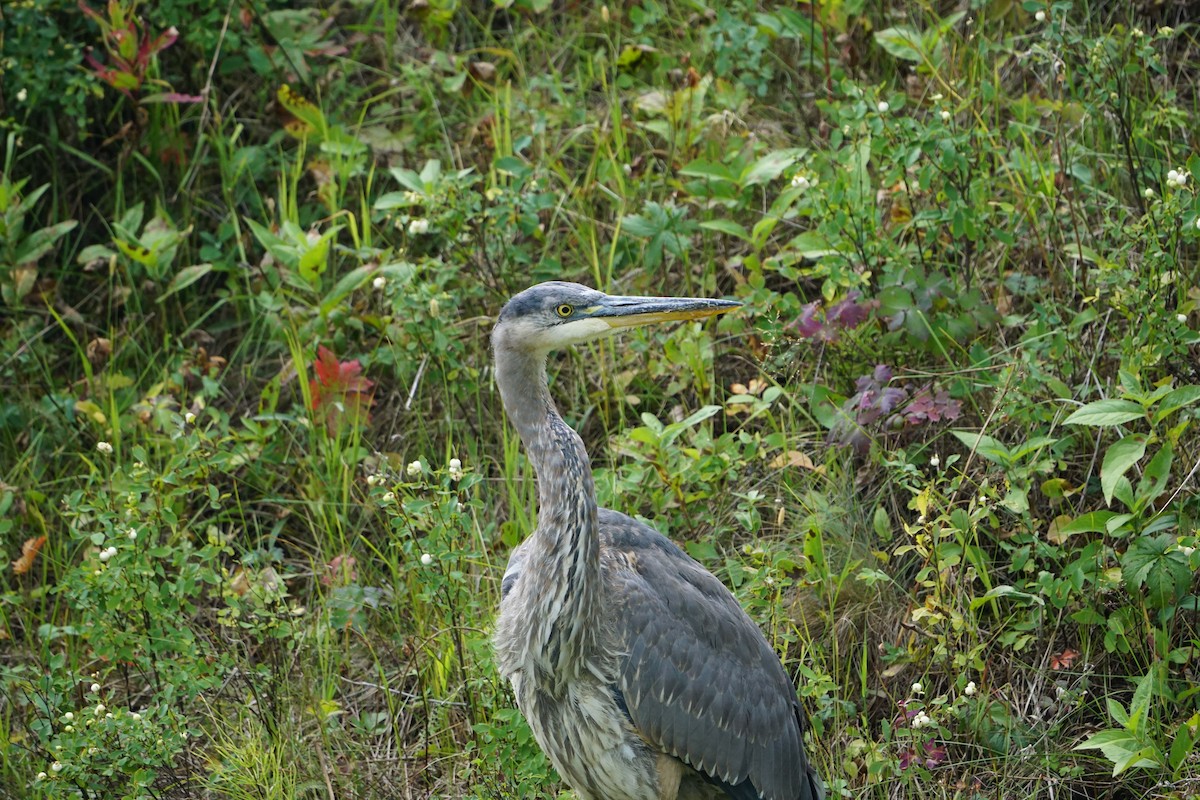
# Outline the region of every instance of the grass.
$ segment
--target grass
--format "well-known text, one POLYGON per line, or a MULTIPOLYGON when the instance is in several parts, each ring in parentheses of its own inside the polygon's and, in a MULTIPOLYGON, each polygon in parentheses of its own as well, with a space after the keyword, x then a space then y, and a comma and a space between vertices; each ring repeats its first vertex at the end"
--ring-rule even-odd
POLYGON ((601 503, 648 519, 726 581, 781 655, 813 724, 808 748, 835 797, 1188 797, 1196 792, 1197 496, 1198 326, 1196 28, 1154 5, 990 3, 963 15, 928 6, 670 2, 611 4, 484 3, 216 4, 194 0, 105 6, 104 27, 63 0, 32 0, 0 15, 0 176, 0 547, 0 795, 18 797, 557 797, 563 791, 492 665, 489 634, 507 554, 534 526, 533 478, 491 382, 488 331, 505 298, 540 279, 572 279, 624 293, 736 296, 745 308, 717 323, 640 331, 554 358, 551 389, 591 452, 601 503), (129 63, 108 31, 129 27, 153 41, 174 24, 180 39, 129 63), (110 73, 81 60, 87 46, 110 73))

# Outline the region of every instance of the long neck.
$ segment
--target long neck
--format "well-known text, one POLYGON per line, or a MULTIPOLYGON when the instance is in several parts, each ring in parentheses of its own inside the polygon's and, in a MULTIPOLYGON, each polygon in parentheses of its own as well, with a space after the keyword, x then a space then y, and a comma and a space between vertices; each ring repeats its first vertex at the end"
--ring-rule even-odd
POLYGON ((559 416, 548 389, 545 354, 496 347, 496 378, 507 414, 519 434, 534 469, 538 487, 538 522, 529 542, 529 560, 521 575, 522 593, 531 605, 528 623, 530 653, 555 680, 578 675, 587 667, 587 660, 595 649, 600 576, 597 506, 590 462, 581 439, 559 416))

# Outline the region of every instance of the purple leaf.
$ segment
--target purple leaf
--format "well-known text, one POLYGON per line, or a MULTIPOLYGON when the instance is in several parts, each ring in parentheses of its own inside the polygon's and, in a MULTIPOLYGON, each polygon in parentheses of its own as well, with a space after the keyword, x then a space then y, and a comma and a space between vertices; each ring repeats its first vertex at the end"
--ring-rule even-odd
POLYGON ((879 301, 873 300, 859 303, 860 292, 856 290, 848 293, 846 297, 829 308, 826 313, 826 319, 829 324, 836 327, 846 329, 855 328, 862 324, 869 318, 872 311, 879 306, 879 301))
POLYGON ((824 323, 817 318, 818 303, 814 301, 803 306, 799 317, 787 326, 803 339, 821 339, 824 331, 824 323))

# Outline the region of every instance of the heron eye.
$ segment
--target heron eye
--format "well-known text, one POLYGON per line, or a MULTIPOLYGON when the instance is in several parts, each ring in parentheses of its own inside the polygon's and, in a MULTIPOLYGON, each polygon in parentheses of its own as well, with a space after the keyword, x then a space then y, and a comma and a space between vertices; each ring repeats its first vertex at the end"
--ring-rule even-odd
POLYGON ((573 312, 573 307, 568 304, 561 304, 556 309, 556 313, 563 318, 569 317, 573 312))

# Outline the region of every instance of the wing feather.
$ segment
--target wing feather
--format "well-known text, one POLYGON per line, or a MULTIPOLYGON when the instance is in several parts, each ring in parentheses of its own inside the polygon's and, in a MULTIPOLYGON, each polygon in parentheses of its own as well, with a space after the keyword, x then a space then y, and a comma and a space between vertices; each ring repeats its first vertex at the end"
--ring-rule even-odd
POLYGON ((647 740, 695 767, 732 797, 761 797, 765 800, 820 800, 825 792, 809 763, 802 743, 802 718, 791 681, 765 638, 721 582, 658 532, 619 513, 600 509, 601 540, 610 557, 603 559, 617 639, 625 655, 617 683, 627 702, 630 717, 647 740))

